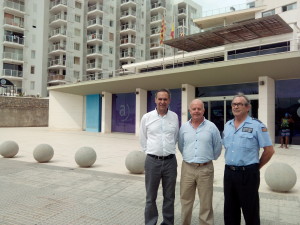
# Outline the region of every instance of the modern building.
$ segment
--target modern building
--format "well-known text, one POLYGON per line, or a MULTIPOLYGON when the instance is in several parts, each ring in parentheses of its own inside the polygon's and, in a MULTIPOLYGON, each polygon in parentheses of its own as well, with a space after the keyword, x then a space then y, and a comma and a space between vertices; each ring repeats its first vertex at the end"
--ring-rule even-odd
POLYGON ((186 1, 180 0, 153 0, 149 1, 139 0, 48 0, 3 0, 0 4, 0 36, 3 37, 0 42, 0 77, 12 81, 15 86, 12 90, 0 88, 0 94, 48 97, 47 87, 91 80, 105 79, 117 76, 123 75, 122 65, 145 61, 154 58, 160 58, 174 54, 173 49, 160 44, 162 23, 166 26, 163 39, 170 39, 172 24, 176 27, 175 36, 181 33, 189 34, 199 32, 199 28, 193 23, 193 19, 201 16, 201 7, 190 0, 186 1))

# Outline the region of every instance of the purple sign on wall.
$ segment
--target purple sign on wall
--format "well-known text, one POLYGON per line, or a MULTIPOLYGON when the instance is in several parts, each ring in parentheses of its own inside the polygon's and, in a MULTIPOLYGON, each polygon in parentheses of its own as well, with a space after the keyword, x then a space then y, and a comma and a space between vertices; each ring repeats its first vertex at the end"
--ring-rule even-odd
POLYGON ((135 133, 135 119, 136 101, 136 97, 134 93, 127 93, 125 94, 113 94, 112 97, 112 132, 114 132, 135 133))

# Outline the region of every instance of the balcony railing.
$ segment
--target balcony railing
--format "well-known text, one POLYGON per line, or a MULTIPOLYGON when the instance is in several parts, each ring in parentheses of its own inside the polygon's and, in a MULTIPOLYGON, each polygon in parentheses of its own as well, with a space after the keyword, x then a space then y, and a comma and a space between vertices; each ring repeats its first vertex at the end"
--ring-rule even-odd
POLYGON ((184 8, 180 8, 182 9, 178 9, 178 14, 180 14, 184 13, 185 14, 186 13, 186 9, 184 8))
POLYGON ((101 73, 95 73, 91 74, 88 74, 83 76, 83 80, 85 81, 94 80, 98 80, 103 78, 103 74, 101 73))
POLYGON ((65 14, 61 15, 63 14, 58 14, 54 15, 54 16, 50 18, 49 22, 52 23, 53 21, 61 19, 62 20, 67 20, 67 15, 65 14))
POLYGON ((6 24, 22 28, 24 28, 24 21, 18 21, 15 19, 9 18, 5 18, 4 23, 5 24, 6 24))
POLYGON ((60 35, 58 34, 62 35, 66 35, 66 29, 59 29, 61 28, 50 31, 49 36, 50 37, 57 35, 60 35))
POLYGON ((158 20, 162 20, 162 16, 161 15, 158 15, 151 17, 151 22, 158 21, 158 20))
POLYGON ((135 30, 136 29, 136 25, 134 24, 123 24, 125 25, 121 25, 121 31, 129 29, 131 29, 135 30))
POLYGON ((151 9, 157 8, 160 7, 164 7, 165 9, 165 5, 163 3, 157 2, 159 3, 155 3, 151 4, 151 9))
POLYGON ((122 39, 121 40, 121 44, 134 43, 136 42, 136 39, 134 38, 128 39, 130 38, 124 38, 122 39))
POLYGON ((136 16, 136 12, 134 11, 126 10, 128 11, 122 11, 121 13, 121 17, 130 16, 128 15, 136 16))
POLYGON ((151 29, 151 35, 157 34, 160 33, 160 29, 158 28, 154 28, 156 29, 151 29))
POLYGON ((58 59, 54 59, 56 60, 50 60, 48 63, 48 67, 55 66, 65 66, 65 61, 67 60, 58 59))
POLYGON ((92 49, 87 49, 87 54, 96 54, 94 53, 102 54, 102 49, 90 48, 92 49))
POLYGON ((23 77, 23 71, 8 69, 3 69, 3 76, 19 77, 23 77))
POLYGON ((98 7, 96 3, 95 5, 92 5, 88 7, 88 12, 95 11, 93 10, 98 10, 103 11, 103 6, 102 5, 98 5, 98 7))
POLYGON ((19 61, 23 61, 23 55, 21 54, 8 52, 4 52, 3 54, 3 58, 5 59, 9 59, 19 61))
POLYGON ((57 74, 49 74, 48 78, 48 82, 51 81, 60 80, 64 80, 65 79, 65 75, 57 74))
POLYGON ((130 57, 135 57, 135 53, 133 52, 121 52, 120 56, 121 58, 130 57))
POLYGON ((15 9, 19 11, 25 12, 24 11, 24 4, 21 4, 16 2, 8 1, 4 1, 4 7, 7 7, 15 9))
POLYGON ((102 25, 102 19, 95 19, 97 18, 90 20, 88 22, 88 26, 94 25, 95 24, 102 25))
POLYGON ((66 45, 55 44, 55 45, 50 46, 49 51, 50 52, 60 50, 65 50, 66 49, 66 45))
POLYGON ((160 43, 150 43, 150 48, 159 47, 161 47, 160 43))
POLYGON ((4 41, 5 41, 18 44, 23 45, 24 45, 24 38, 21 38, 17 36, 13 35, 4 35, 4 41))
POLYGON ((97 63, 97 65, 94 61, 93 63, 87 63, 87 69, 101 69, 102 67, 101 63, 97 63))
POLYGON ((122 0, 121 3, 122 4, 129 2, 135 2, 135 0, 122 0))
POLYGON ((50 9, 54 7, 55 6, 62 4, 62 5, 66 5, 67 7, 67 0, 53 0, 55 1, 51 1, 49 6, 50 8, 50 9))
POLYGON ((99 34, 93 33, 95 34, 91 34, 87 36, 87 40, 91 40, 96 39, 102 40, 102 35, 104 34, 99 34))

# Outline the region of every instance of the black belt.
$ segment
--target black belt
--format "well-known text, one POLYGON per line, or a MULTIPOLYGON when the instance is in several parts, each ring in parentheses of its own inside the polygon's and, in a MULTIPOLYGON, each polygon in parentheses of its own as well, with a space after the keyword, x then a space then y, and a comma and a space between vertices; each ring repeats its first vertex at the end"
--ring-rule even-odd
POLYGON ((162 160, 171 159, 175 156, 175 154, 171 154, 167 156, 158 156, 150 154, 147 155, 151 157, 152 157, 158 160, 162 160))
POLYGON ((253 164, 245 166, 237 166, 229 165, 225 165, 225 167, 233 171, 244 171, 252 169, 257 169, 259 168, 259 164, 257 163, 255 164, 253 164))

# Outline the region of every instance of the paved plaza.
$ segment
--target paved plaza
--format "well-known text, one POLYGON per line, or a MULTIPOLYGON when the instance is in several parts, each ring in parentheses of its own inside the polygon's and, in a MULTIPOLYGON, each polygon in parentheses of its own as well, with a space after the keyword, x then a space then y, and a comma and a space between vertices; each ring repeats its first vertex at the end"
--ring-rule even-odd
MULTIPOLYGON (((125 165, 125 159, 129 152, 140 149, 137 137, 133 135, 115 133, 109 134, 93 133, 82 131, 74 131, 50 130, 46 128, 0 128, 0 144, 5 141, 10 140, 16 141, 19 146, 19 153, 13 158, 9 159, 0 157, 0 225, 42 225, 46 224, 61 225, 142 225, 145 199, 144 174, 138 175, 130 174, 125 165), (81 168, 77 166, 74 157, 77 150, 85 145, 94 148, 97 153, 97 160, 91 168, 81 168), (53 159, 48 163, 37 163, 32 156, 33 150, 38 144, 51 144, 55 152, 53 159)), ((288 150, 275 147, 276 152, 271 160, 261 171, 260 201, 261 205, 261 225, 300 225, 300 148, 293 146, 288 150), (264 177, 265 169, 273 162, 282 162, 287 163, 293 167, 297 174, 298 180, 294 188, 288 193, 279 193, 271 191, 265 182, 264 177)), ((224 165, 223 152, 219 159, 214 162, 215 169, 214 190, 214 201, 215 225, 223 225, 223 189, 222 184, 224 165)), ((178 182, 176 187, 175 220, 176 225, 180 225, 180 211, 179 186, 181 162, 182 158, 178 151, 177 155, 178 163, 178 182)), ((199 201, 196 197, 193 215, 192 225, 198 224, 199 201)), ((161 217, 162 195, 161 187, 157 202, 161 217)))

